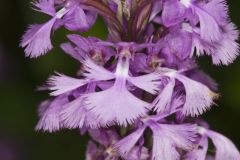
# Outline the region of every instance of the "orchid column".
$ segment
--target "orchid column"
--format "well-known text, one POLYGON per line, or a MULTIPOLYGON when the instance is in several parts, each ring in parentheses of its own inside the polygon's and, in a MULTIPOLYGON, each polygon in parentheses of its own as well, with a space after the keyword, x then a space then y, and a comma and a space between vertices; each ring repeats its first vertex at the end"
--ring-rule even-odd
POLYGON ((75 78, 58 73, 50 77, 46 84, 52 98, 41 103, 39 107, 39 113, 40 119, 35 129, 51 132, 55 132, 63 128, 75 129, 79 128, 82 134, 89 134, 92 138, 87 145, 86 160, 181 160, 240 160, 240 154, 236 147, 229 139, 218 133, 211 130, 209 124, 199 117, 216 104, 214 101, 218 98, 217 85, 210 77, 200 70, 196 62, 196 57, 206 54, 212 57, 213 65, 227 65, 233 62, 239 54, 239 46, 236 41, 239 35, 235 25, 231 22, 228 16, 228 8, 226 0, 82 0, 40 0, 32 2, 33 8, 52 17, 49 21, 43 24, 30 26, 28 30, 22 39, 21 46, 25 48, 26 56, 33 58, 43 55, 52 49, 51 36, 56 29, 64 27, 70 31, 76 31, 80 33, 67 35, 69 42, 63 43, 60 47, 68 54, 79 61, 81 67, 75 78), (109 32, 107 40, 101 40, 95 37, 84 37, 80 34, 88 30, 95 24, 96 18, 102 16, 109 32), (215 146, 214 152, 210 152, 209 142, 215 146))

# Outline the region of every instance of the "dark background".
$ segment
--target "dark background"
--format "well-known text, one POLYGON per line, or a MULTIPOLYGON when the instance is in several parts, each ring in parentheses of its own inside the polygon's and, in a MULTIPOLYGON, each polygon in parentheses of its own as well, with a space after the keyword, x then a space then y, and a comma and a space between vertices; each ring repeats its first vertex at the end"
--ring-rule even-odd
MULTIPOLYGON (((69 32, 62 29, 56 32, 53 41, 55 48, 51 53, 38 59, 30 59, 25 57, 22 49, 18 47, 20 39, 28 24, 44 22, 48 18, 30 9, 30 0, 1 0, 0 3, 0 160, 73 160, 77 159, 80 160, 84 159, 85 148, 88 137, 81 137, 78 130, 65 130, 51 134, 47 133, 35 132, 34 128, 37 122, 37 106, 40 102, 48 97, 47 93, 40 92, 36 92, 36 86, 43 84, 49 75, 56 71, 67 73, 73 73, 77 71, 78 67, 78 63, 74 60, 65 54, 58 48, 58 44, 66 40, 64 35, 69 32)), ((224 134, 234 141, 236 145, 240 148, 240 83, 240 59, 238 58, 234 63, 227 67, 218 67, 211 65, 210 57, 205 57, 199 59, 201 67, 215 79, 219 83, 221 96, 218 102, 218 106, 214 107, 211 111, 204 115, 211 125, 211 128, 224 134)), ((240 27, 240 14, 239 16, 240 1, 233 0, 229 0, 231 19, 240 27)), ((103 26, 100 19, 97 25, 87 34, 91 35, 95 35, 102 38, 106 35, 106 30, 103 26)))

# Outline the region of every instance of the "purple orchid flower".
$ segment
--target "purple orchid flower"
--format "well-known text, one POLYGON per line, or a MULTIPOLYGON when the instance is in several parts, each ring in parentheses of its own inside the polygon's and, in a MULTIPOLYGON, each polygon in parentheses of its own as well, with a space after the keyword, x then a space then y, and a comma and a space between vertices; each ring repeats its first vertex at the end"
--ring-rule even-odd
POLYGON ((61 48, 69 55, 80 62, 80 68, 74 78, 61 73, 50 76, 44 89, 50 90, 50 95, 55 98, 42 102, 39 108, 40 120, 35 129, 51 132, 55 132, 63 128, 72 129, 76 128, 80 129, 82 134, 89 134, 91 138, 87 146, 86 160, 178 160, 182 159, 191 160, 240 160, 240 153, 232 141, 222 135, 209 129, 207 123, 195 117, 203 114, 215 104, 214 100, 218 97, 216 82, 199 68, 196 62, 196 57, 206 54, 211 56, 214 64, 219 65, 227 65, 233 62, 239 54, 239 46, 237 42, 239 33, 235 26, 230 20, 228 14, 228 7, 225 0, 89 0, 38 0, 33 3, 34 9, 53 17, 46 24, 31 26, 22 39, 21 46, 25 48, 26 55, 33 58, 45 54, 53 48, 51 42, 51 33, 62 26, 71 31, 85 32, 93 26, 98 14, 103 18, 109 32, 106 40, 102 40, 96 37, 85 37, 75 34, 67 35, 69 42, 61 43, 61 48), (213 154, 209 154, 209 138, 217 150, 213 154))
POLYGON ((69 0, 66 2, 63 1, 61 4, 57 4, 52 0, 40 0, 32 3, 37 11, 47 14, 52 17, 47 23, 36 25, 31 25, 26 33, 23 37, 20 46, 25 47, 26 56, 29 56, 33 58, 45 54, 52 49, 52 45, 50 39, 52 31, 55 30, 64 24, 64 27, 72 31, 77 30, 81 31, 85 31, 89 29, 94 23, 96 19, 96 14, 89 11, 86 14, 82 8, 81 9, 80 1, 73 0, 69 0), (62 5, 64 6, 58 11, 55 9, 62 5))

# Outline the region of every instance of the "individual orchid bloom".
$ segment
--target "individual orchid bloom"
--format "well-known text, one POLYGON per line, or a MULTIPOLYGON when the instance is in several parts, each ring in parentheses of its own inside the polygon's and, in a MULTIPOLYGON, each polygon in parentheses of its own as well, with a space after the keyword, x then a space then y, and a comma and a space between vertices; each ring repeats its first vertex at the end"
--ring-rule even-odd
POLYGON ((197 126, 188 124, 176 125, 160 124, 156 122, 151 120, 147 120, 144 125, 127 136, 115 144, 114 143, 114 148, 120 153, 122 157, 126 159, 129 153, 140 139, 147 127, 150 127, 153 133, 153 140, 152 153, 151 160, 157 160, 166 159, 173 160, 180 159, 180 155, 177 150, 177 148, 180 148, 184 150, 191 150, 193 146, 194 137, 196 136, 196 127, 197 126))
MULTIPOLYGON (((171 1, 166 1, 164 4, 162 16, 163 22, 163 24, 167 26, 167 27, 178 24, 178 23, 183 22, 186 18, 189 19, 189 16, 192 16, 192 14, 195 14, 199 20, 200 26, 200 34, 202 39, 210 41, 215 41, 220 40, 221 36, 221 32, 220 28, 218 24, 212 15, 210 14, 202 7, 193 0, 179 0, 181 1, 175 0, 169 0, 171 1)), ((190 21, 192 20, 191 18, 190 21)))
MULTIPOLYGON (((181 4, 188 8, 192 8, 198 16, 200 21, 200 30, 196 29, 193 31, 199 34, 199 37, 193 35, 194 42, 193 47, 196 47, 198 55, 203 54, 205 50, 207 53, 212 55, 214 64, 219 64, 221 63, 226 65, 232 62, 238 55, 239 46, 236 42, 239 34, 234 25, 228 22, 228 18, 227 13, 228 10, 225 4, 225 0, 214 0, 209 2, 203 6, 203 8, 196 6, 189 0, 183 0, 179 2, 177 0, 175 3, 165 2, 168 7, 173 7, 175 8, 174 4, 178 5, 179 12, 174 12, 178 16, 182 17, 186 14, 184 8, 183 10, 181 4), (209 40, 214 40, 223 41, 220 43, 216 43, 216 47, 212 48, 211 44, 209 44, 209 40), (206 12, 205 10, 210 8, 216 12, 211 12, 211 15, 206 12), (225 29, 220 32, 220 28, 225 28, 225 29), (214 14, 218 12, 218 15, 214 14), (170 6, 167 5, 169 3, 170 6)), ((176 18, 182 23, 183 19, 176 18)), ((176 24, 178 22, 175 20, 171 20, 176 24)), ((164 16, 164 12, 163 11, 163 18, 171 16, 164 16)), ((167 14, 170 9, 166 8, 167 14)), ((197 27, 192 26, 195 28, 197 27)))
POLYGON ((213 63, 217 65, 222 64, 227 65, 231 63, 236 59, 239 54, 239 46, 237 42, 238 37, 239 33, 236 29, 235 25, 231 23, 229 23, 222 27, 223 29, 222 38, 219 43, 216 43, 212 44, 208 42, 201 39, 199 34, 197 30, 193 28, 188 24, 183 22, 182 29, 192 34, 190 39, 192 39, 192 50, 190 55, 193 56, 196 51, 196 55, 200 56, 201 55, 207 54, 212 56, 213 63))
MULTIPOLYGON (((130 62, 129 56, 131 53, 127 50, 123 49, 120 53, 115 73, 113 74, 115 77, 115 81, 112 87, 106 90, 85 95, 85 101, 89 110, 97 116, 102 121, 109 125, 116 123, 120 125, 126 126, 132 123, 137 119, 145 115, 148 109, 149 103, 141 100, 135 96, 131 93, 129 91, 127 87, 127 82, 131 83, 137 87, 153 94, 155 94, 158 87, 159 81, 158 82, 159 77, 157 73, 150 74, 137 77, 133 77, 129 76, 129 60, 130 62), (107 99, 111 99, 111 102, 104 101, 107 99)), ((100 79, 96 76, 97 80, 102 80, 100 79)), ((92 77, 93 72, 90 72, 92 78, 92 77)), ((109 76, 109 80, 113 78, 109 76)))
POLYGON ((182 83, 183 86, 185 91, 185 102, 182 108, 181 113, 184 115, 196 116, 202 114, 207 110, 210 109, 211 105, 215 103, 213 101, 217 96, 217 94, 210 90, 208 87, 201 83, 191 79, 187 77, 180 72, 164 68, 160 68, 160 74, 169 78, 168 82, 156 99, 154 100, 152 105, 157 112, 164 112, 169 111, 171 110, 170 106, 175 85, 176 81, 177 80, 182 83))
POLYGON ((55 29, 59 27, 59 23, 64 23, 65 27, 71 30, 75 30, 77 29, 81 30, 85 30, 89 28, 95 22, 96 18, 96 14, 92 15, 91 14, 88 18, 84 11, 79 5, 79 2, 71 1, 69 1, 65 3, 63 8, 58 11, 56 11, 55 6, 56 8, 54 1, 52 0, 40 0, 33 3, 33 4, 36 10, 47 14, 53 17, 47 22, 43 24, 31 25, 25 34, 22 38, 20 46, 24 48, 25 48, 26 57, 27 56, 28 56, 32 58, 36 58, 37 57, 45 54, 53 48, 51 41, 51 34, 55 29))
POLYGON ((55 90, 51 94, 55 96, 66 93, 73 90, 85 85, 93 81, 105 81, 115 79, 113 86, 105 90, 98 92, 94 92, 83 95, 84 103, 87 109, 91 111, 103 124, 110 125, 115 122, 125 126, 129 123, 133 123, 134 120, 145 115, 148 109, 149 103, 143 101, 138 98, 128 91, 127 81, 131 83, 137 87, 146 91, 150 93, 155 94, 160 83, 159 79, 159 75, 155 73, 134 77, 129 76, 129 66, 130 60, 128 56, 131 54, 128 50, 121 51, 115 73, 109 71, 101 66, 96 65, 89 57, 82 57, 81 61, 84 66, 86 72, 82 75, 86 77, 85 79, 79 79, 73 78, 59 74, 59 75, 50 77, 49 82, 49 90, 55 90), (108 105, 104 104, 106 103, 105 99, 111 99, 112 99, 111 103, 107 102, 108 105))
POLYGON ((22 47, 26 47, 25 50, 26 56, 28 56, 33 57, 31 58, 37 57, 48 52, 48 51, 52 49, 52 46, 50 38, 53 27, 57 19, 61 18, 66 14, 67 10, 63 9, 56 13, 56 14, 51 20, 46 23, 38 25, 34 25, 30 26, 28 30, 23 37, 20 46, 22 47))
MULTIPOLYGON (((97 159, 101 157, 104 157, 104 159, 111 160, 115 159, 117 160, 121 157, 120 156, 112 146, 114 143, 118 141, 120 137, 118 133, 114 130, 110 129, 104 130, 99 129, 95 129, 93 130, 89 130, 89 133, 92 138, 98 144, 91 142, 93 141, 89 141, 88 146, 87 152, 86 159, 97 159), (96 145, 99 144, 98 146, 96 145)), ((139 148, 141 147, 134 147, 129 153, 127 159, 128 160, 147 160, 149 157, 148 149, 145 147, 139 148)))
POLYGON ((231 63, 235 60, 238 55, 239 50, 239 46, 237 42, 239 36, 239 32, 237 31, 236 27, 233 23, 229 22, 228 11, 228 9, 225 0, 212 0, 207 3, 203 8, 206 10, 212 10, 211 15, 215 20, 221 29, 221 37, 220 42, 214 44, 214 47, 212 46, 213 44, 209 43, 207 39, 203 39, 203 41, 198 34, 202 35, 199 31, 194 27, 193 28, 186 25, 184 25, 184 29, 188 29, 189 32, 193 32, 193 42, 194 42, 193 46, 197 51, 197 55, 201 55, 205 52, 208 54, 212 55, 213 61, 213 63, 218 65, 222 63, 222 64, 227 65, 231 63))

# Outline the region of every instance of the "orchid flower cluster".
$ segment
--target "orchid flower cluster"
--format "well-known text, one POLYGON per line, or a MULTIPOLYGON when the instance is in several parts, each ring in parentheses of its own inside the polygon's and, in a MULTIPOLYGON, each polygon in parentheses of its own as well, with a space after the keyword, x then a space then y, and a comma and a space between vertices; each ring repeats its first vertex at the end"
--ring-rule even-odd
POLYGON ((238 55, 239 47, 237 42, 239 34, 235 26, 230 20, 228 14, 228 7, 225 0, 37 0, 32 3, 34 10, 47 14, 52 18, 44 24, 31 25, 23 37, 20 45, 25 49, 26 56, 35 58, 45 54, 52 49, 51 37, 54 31, 62 27, 79 34, 72 34, 66 35, 70 42, 62 43, 60 47, 68 54, 79 61, 80 69, 74 78, 57 72, 49 78, 46 85, 52 98, 41 103, 39 109, 40 119, 35 129, 50 132, 54 132, 64 128, 71 129, 80 129, 81 134, 89 134, 92 138, 87 145, 86 160, 181 160, 240 160, 240 153, 234 144, 227 138, 219 133, 212 131, 207 123, 198 117, 203 114, 213 106, 218 97, 217 90, 217 84, 206 74, 200 70, 196 62, 196 58, 203 55, 210 55, 214 65, 228 65, 234 61, 238 55), (84 37, 81 33, 88 31, 95 23, 98 17, 102 17, 108 30, 107 40, 102 40, 96 37, 84 37))

